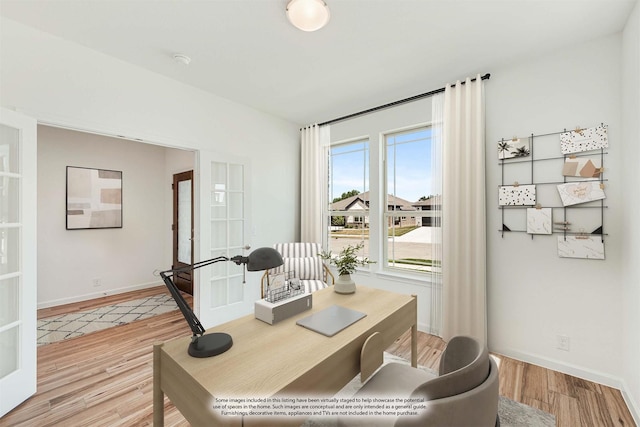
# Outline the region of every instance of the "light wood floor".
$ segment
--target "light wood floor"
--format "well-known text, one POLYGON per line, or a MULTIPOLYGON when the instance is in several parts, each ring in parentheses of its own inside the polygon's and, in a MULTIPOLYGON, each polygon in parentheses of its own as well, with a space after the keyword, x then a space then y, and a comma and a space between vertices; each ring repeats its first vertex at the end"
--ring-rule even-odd
MULTIPOLYGON (((36 394, 0 420, 0 426, 152 426, 152 346, 154 342, 191 335, 191 331, 178 310, 172 312, 38 348, 38 389, 36 394)), ((558 426, 635 426, 634 422, 618 390, 590 382, 498 355, 494 355, 499 364, 500 374, 500 394, 512 399, 549 412, 556 416, 558 426)), ((97 301, 43 310, 38 317, 91 308, 93 304, 108 305, 127 299, 134 299, 164 291, 164 287, 104 298, 97 301)), ((419 332, 418 345, 418 363, 432 368, 436 367, 445 344, 440 338, 419 332)), ((166 426, 185 426, 189 425, 167 399, 165 405, 166 426)), ((405 334, 387 350, 406 359, 410 355, 409 335, 405 334)))

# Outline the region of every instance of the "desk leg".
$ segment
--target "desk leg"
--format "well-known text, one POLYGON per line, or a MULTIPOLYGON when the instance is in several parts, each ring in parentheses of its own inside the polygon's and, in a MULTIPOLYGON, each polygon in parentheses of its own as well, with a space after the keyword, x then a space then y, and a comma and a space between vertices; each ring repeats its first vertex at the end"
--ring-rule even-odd
POLYGON ((164 394, 161 387, 161 351, 163 344, 161 343, 155 343, 153 349, 153 427, 164 427, 164 394))
POLYGON ((415 323, 411 328, 411 366, 415 368, 417 367, 417 326, 415 323))

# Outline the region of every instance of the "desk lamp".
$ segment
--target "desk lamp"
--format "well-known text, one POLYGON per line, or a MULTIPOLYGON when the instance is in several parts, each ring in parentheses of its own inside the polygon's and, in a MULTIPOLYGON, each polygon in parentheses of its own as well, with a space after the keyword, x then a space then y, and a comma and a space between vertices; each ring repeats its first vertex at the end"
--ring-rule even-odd
POLYGON ((222 261, 231 261, 239 265, 246 265, 247 271, 260 271, 277 267, 283 264, 283 260, 280 254, 273 248, 263 247, 255 250, 247 257, 238 255, 231 258, 221 256, 208 260, 202 261, 183 267, 164 271, 159 273, 193 332, 192 340, 188 348, 188 354, 194 357, 202 358, 214 356, 223 353, 231 348, 233 344, 232 337, 228 334, 220 332, 205 334, 205 330, 199 320, 177 288, 171 278, 177 273, 193 270, 222 261))

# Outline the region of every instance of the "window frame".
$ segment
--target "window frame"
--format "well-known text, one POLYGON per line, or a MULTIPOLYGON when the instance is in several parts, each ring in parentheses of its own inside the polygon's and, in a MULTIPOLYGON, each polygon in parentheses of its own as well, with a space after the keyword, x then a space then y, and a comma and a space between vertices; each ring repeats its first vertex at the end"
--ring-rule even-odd
POLYGON ((365 255, 376 263, 363 267, 358 267, 358 273, 370 273, 382 278, 386 277, 399 279, 426 286, 430 284, 431 271, 422 271, 389 265, 388 261, 389 241, 388 236, 389 228, 384 226, 389 217, 404 217, 419 218, 422 225, 423 219, 433 215, 433 210, 418 209, 414 211, 387 211, 388 178, 387 180, 387 137, 396 134, 410 133, 423 129, 432 128, 431 122, 422 122, 407 126, 381 131, 375 138, 370 135, 363 135, 333 142, 325 149, 329 167, 326 180, 328 199, 323 216, 326 226, 323 235, 323 246, 328 250, 331 237, 331 216, 349 216, 354 211, 331 211, 332 169, 331 163, 332 149, 339 146, 366 140, 369 144, 368 172, 369 178, 369 209, 363 213, 369 217, 369 250, 365 255))
MULTIPOLYGON (((423 221, 427 218, 432 216, 432 210, 417 209, 414 211, 405 211, 393 209, 389 209, 388 196, 395 196, 389 187, 389 174, 388 137, 409 134, 418 132, 422 130, 428 130, 433 126, 429 123, 418 124, 388 131, 382 133, 380 138, 382 155, 381 164, 381 176, 383 191, 381 191, 379 196, 383 199, 381 205, 382 211, 381 228, 383 224, 389 224, 393 217, 393 225, 387 229, 386 238, 379 237, 382 244, 382 258, 379 262, 381 270, 391 274, 396 273, 401 273, 423 277, 431 274, 431 271, 422 271, 415 269, 391 265, 390 260, 390 246, 392 246, 390 240, 390 230, 397 225, 402 226, 403 219, 410 218, 415 218, 415 225, 422 227, 423 221)), ((427 139, 431 140, 431 133, 427 139)), ((394 246, 391 252, 396 251, 394 246)), ((418 140, 425 139, 420 137, 418 140)), ((416 203, 416 200, 410 203, 416 203)))

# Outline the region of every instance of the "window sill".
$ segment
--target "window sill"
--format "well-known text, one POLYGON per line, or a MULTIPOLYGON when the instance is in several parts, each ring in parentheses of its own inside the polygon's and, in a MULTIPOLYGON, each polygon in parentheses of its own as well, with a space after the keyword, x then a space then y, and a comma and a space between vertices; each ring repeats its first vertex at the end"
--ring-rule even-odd
POLYGON ((407 284, 427 287, 431 287, 434 283, 431 279, 431 274, 412 273, 397 271, 381 270, 375 271, 364 269, 357 269, 356 275, 373 277, 381 279, 390 280, 407 284))

